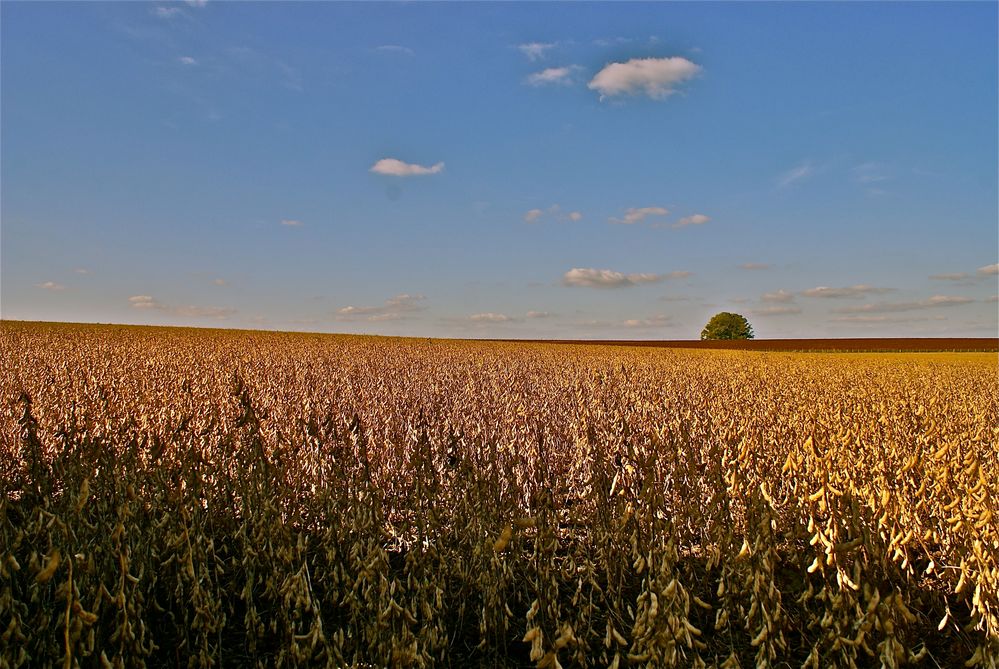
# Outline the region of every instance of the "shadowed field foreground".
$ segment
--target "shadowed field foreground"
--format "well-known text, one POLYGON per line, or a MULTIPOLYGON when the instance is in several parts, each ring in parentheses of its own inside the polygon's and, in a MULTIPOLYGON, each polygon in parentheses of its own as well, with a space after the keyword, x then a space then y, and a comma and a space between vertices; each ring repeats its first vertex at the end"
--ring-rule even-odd
POLYGON ((0 337, 0 667, 93 666, 593 666, 702 667, 997 666, 999 654, 999 462, 999 387, 995 354, 843 355, 387 339, 314 335, 3 323, 0 337))

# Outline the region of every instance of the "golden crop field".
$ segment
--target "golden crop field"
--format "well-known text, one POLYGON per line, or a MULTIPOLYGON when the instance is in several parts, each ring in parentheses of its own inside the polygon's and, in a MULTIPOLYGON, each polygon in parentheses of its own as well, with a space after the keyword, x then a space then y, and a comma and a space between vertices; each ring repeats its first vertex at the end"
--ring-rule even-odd
POLYGON ((996 354, 819 354, 473 342, 199 330, 3 323, 0 343, 0 667, 460 666, 743 667, 996 667, 999 659, 999 387, 996 354))

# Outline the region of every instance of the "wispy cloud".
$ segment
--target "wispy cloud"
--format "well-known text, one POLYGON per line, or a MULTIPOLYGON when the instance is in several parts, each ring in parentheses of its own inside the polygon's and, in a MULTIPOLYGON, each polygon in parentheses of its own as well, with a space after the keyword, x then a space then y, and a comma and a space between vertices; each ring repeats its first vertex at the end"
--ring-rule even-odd
POLYGON ((636 273, 626 274, 607 269, 573 268, 564 274, 563 283, 567 286, 601 288, 620 288, 662 281, 664 277, 660 274, 648 273, 636 273))
POLYGON ((555 67, 547 68, 538 72, 530 74, 525 80, 525 83, 531 86, 538 87, 554 85, 561 86, 567 86, 576 83, 576 75, 583 69, 577 65, 568 65, 570 66, 555 67))
POLYGON ((771 269, 771 264, 752 262, 747 262, 749 263, 744 263, 739 266, 742 270, 757 271, 767 270, 771 269))
POLYGON ((542 319, 551 317, 552 315, 550 312, 544 311, 531 310, 526 313, 526 318, 531 319, 542 319))
POLYGON ((437 174, 443 171, 445 166, 443 162, 439 162, 431 166, 425 166, 418 164, 412 164, 393 158, 385 158, 377 161, 369 170, 374 173, 389 176, 402 177, 428 175, 437 174))
POLYGON ((993 295, 985 300, 985 302, 990 303, 992 303, 999 302, 999 295, 993 295))
POLYGON ((957 306, 975 302, 972 298, 960 296, 933 296, 927 299, 919 301, 887 303, 874 303, 851 307, 835 308, 834 313, 847 314, 861 314, 899 312, 957 306))
POLYGON ((411 294, 400 294, 386 300, 384 304, 379 306, 359 306, 349 305, 336 310, 335 319, 343 321, 362 321, 375 322, 400 320, 415 312, 426 310, 424 303, 425 297, 421 295, 411 294))
POLYGON ((677 92, 678 85, 694 77, 702 70, 700 66, 683 57, 676 56, 664 58, 641 58, 608 64, 595 75, 588 85, 590 89, 600 93, 601 99, 614 96, 644 94, 653 99, 662 100, 677 92))
POLYGON ((980 275, 987 276, 995 275, 999 274, 999 263, 995 264, 984 266, 977 269, 977 273, 980 275))
POLYGON ((555 47, 557 43, 550 43, 532 42, 518 45, 517 47, 527 58, 533 62, 541 59, 545 57, 547 51, 555 47))
POLYGON ((859 284, 846 287, 834 287, 820 286, 802 291, 803 296, 817 298, 848 298, 853 299, 862 298, 870 294, 882 294, 895 290, 890 288, 876 287, 864 284, 859 284))
POLYGON ((794 294, 788 291, 781 289, 777 290, 777 291, 765 293, 761 296, 761 301, 773 303, 786 303, 794 301, 794 294))
POLYGON ((852 171, 855 180, 863 184, 872 184, 887 181, 889 178, 884 167, 880 164, 875 162, 868 162, 855 166, 852 171))
POLYGON ((705 224, 711 220, 709 216, 702 214, 695 214, 693 215, 679 219, 673 226, 675 228, 679 228, 689 226, 696 226, 705 224))
POLYGON ((535 208, 525 212, 523 219, 527 223, 536 223, 541 222, 546 218, 559 222, 577 222, 583 218, 583 214, 577 211, 564 212, 559 204, 554 204, 546 209, 535 208))
POLYGON ((199 8, 204 8, 208 4, 208 0, 185 0, 186 4, 192 7, 199 8))
POLYGON ((182 56, 177 59, 179 63, 185 66, 194 66, 198 65, 198 61, 194 58, 190 56, 182 56))
POLYGON ((813 174, 814 170, 810 162, 804 162, 781 174, 777 179, 777 184, 779 188, 786 188, 796 183, 808 178, 813 174))
POLYGON ((640 208, 628 208, 622 218, 611 218, 607 221, 614 224, 622 224, 627 225, 639 223, 649 217, 665 217, 670 213, 666 208, 660 207, 644 207, 640 208))
POLYGON ((151 10, 153 15, 161 19, 172 19, 182 14, 181 9, 176 6, 156 6, 151 10))
POLYGON ((37 287, 52 291, 61 291, 65 289, 65 286, 56 282, 50 281, 46 281, 41 283, 36 284, 37 287))
POLYGON ((90 270, 86 268, 78 268, 74 270, 75 273, 81 275, 87 275, 92 274, 90 270))
POLYGON ((622 325, 627 328, 636 329, 649 329, 667 327, 673 327, 675 323, 672 316, 661 314, 657 314, 641 319, 630 319, 623 321, 622 325))
POLYGON ((406 46, 391 44, 381 45, 374 48, 376 52, 388 54, 396 54, 412 56, 416 52, 412 49, 406 46))
POLYGON ((791 305, 773 305, 756 309, 749 311, 753 315, 762 317, 792 315, 801 313, 801 308, 791 305))
POLYGON ((296 219, 280 219, 280 225, 288 227, 300 227, 304 225, 303 221, 296 219))
POLYGON ((129 298, 128 300, 132 308, 143 310, 157 311, 173 316, 193 318, 211 318, 219 320, 223 320, 236 313, 235 309, 228 308, 196 306, 192 305, 182 306, 165 305, 149 295, 137 295, 129 298))
POLYGON ((931 275, 929 278, 934 280, 951 281, 967 281, 972 276, 965 272, 960 272, 958 273, 944 273, 931 275))
POLYGON ((468 317, 468 320, 479 323, 506 323, 516 321, 513 317, 500 313, 486 312, 482 313, 473 314, 468 317))

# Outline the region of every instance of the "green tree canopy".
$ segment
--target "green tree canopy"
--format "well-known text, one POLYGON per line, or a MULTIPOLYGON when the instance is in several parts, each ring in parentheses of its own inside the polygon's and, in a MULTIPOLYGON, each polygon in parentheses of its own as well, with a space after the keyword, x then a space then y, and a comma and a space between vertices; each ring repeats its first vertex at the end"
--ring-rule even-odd
POLYGON ((727 312, 721 312, 712 317, 702 331, 700 338, 704 340, 720 340, 753 339, 754 335, 752 327, 745 317, 739 314, 727 312))

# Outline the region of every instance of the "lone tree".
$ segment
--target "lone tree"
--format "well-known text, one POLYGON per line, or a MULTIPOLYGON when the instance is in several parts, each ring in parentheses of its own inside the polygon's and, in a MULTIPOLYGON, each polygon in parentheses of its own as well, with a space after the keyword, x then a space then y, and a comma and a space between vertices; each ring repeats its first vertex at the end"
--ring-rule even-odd
POLYGON ((712 317, 702 331, 700 338, 704 340, 721 340, 754 339, 752 327, 745 317, 739 314, 727 312, 721 312, 712 317))

